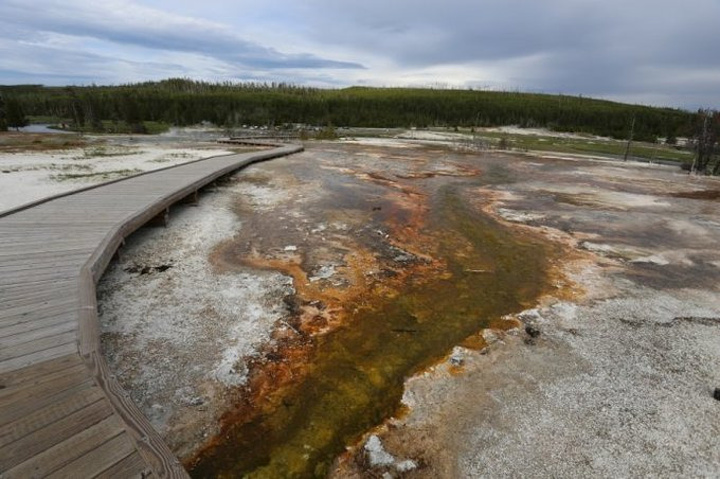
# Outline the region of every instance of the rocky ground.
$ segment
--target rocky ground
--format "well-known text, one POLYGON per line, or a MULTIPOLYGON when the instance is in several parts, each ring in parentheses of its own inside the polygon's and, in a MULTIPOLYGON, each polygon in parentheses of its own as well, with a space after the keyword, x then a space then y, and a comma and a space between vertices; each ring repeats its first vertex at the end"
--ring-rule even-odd
POLYGON ((516 181, 491 190, 495 201, 486 210, 509 221, 542 232, 553 241, 566 243, 580 254, 564 262, 567 277, 585 291, 570 301, 549 295, 535 308, 517 315, 523 326, 506 334, 485 333, 491 344, 480 352, 457 347, 446 361, 407 381, 404 399, 410 413, 388 421, 343 458, 335 472, 335 477, 712 477, 720 474, 720 449, 716 448, 720 427, 720 403, 712 397, 715 388, 720 387, 720 342, 716 339, 720 328, 720 250, 720 213, 715 193, 720 185, 715 179, 687 177, 672 169, 597 162, 564 162, 517 158, 512 163, 516 181), (418 467, 404 473, 409 460, 418 467))
MULTIPOLYGON (((452 165, 453 172, 478 171, 492 180, 474 190, 475 206, 523 233, 538 234, 567 251, 553 266, 563 273, 556 287, 525 311, 507 318, 509 331, 485 330, 481 349, 456 346, 442 362, 405 381, 404 412, 370 432, 336 462, 334 477, 505 477, 712 476, 720 474, 720 402, 713 399, 713 389, 720 386, 720 343, 716 339, 720 325, 720 249, 719 181, 687 176, 677 169, 615 162, 474 153, 429 152, 404 141, 345 145, 339 143, 312 146, 299 160, 308 172, 315 153, 339 156, 367 148, 366 162, 375 171, 387 170, 383 177, 366 177, 402 192, 394 180, 423 181, 452 165), (393 170, 399 161, 421 162, 428 171, 411 175, 393 170)), ((322 269, 322 263, 342 261, 320 242, 348 247, 363 220, 355 209, 330 221, 320 220, 310 199, 324 195, 310 181, 299 183, 287 168, 258 165, 202 200, 198 208, 185 207, 166 230, 147 229, 135 236, 100 284, 103 337, 110 361, 137 402, 180 455, 186 455, 217 430, 217 419, 236 397, 227 392, 247 383, 246 366, 263 357, 280 332, 297 326, 286 322, 296 306, 286 300, 296 294, 298 283, 312 290, 319 282, 340 289, 353 281, 348 268, 322 269), (231 267, 218 260, 217 252, 239 236, 258 262, 231 267), (271 215, 294 232, 262 230, 262 215, 271 215), (294 259, 305 238, 314 246, 307 262, 294 259), (267 245, 268 251, 253 251, 253 244, 267 245), (247 216, 248 208, 260 211, 259 217, 247 216)), ((362 165, 325 165, 325 171, 352 171, 355 178, 362 165)), ((318 331, 329 325, 316 306, 305 304, 304 309, 323 321, 318 331)), ((374 258, 361 263, 371 274, 374 258)))

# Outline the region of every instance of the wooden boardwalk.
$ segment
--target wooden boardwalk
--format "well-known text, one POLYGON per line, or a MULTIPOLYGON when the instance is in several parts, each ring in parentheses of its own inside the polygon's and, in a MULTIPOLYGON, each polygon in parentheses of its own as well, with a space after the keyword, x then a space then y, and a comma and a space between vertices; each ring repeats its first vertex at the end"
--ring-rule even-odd
POLYGON ((101 352, 96 303, 95 285, 123 239, 151 219, 164 216, 170 205, 189 197, 193 198, 199 189, 220 177, 248 164, 300 151, 300 146, 285 146, 270 150, 205 159, 66 194, 0 214, 0 478, 54 477, 188 477, 182 466, 109 371, 101 352))

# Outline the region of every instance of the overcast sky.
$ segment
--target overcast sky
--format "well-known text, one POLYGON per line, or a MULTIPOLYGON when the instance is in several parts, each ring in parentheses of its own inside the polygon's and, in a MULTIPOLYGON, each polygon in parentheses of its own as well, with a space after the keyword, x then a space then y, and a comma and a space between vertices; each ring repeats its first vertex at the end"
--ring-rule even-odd
POLYGON ((0 84, 35 83, 50 85, 112 84, 177 77, 221 81, 278 81, 332 87, 354 85, 464 87, 575 94, 639 103, 690 108, 705 107, 720 108, 720 0, 364 0, 349 2, 341 0, 135 0, 1 0, 0 5, 0 84))

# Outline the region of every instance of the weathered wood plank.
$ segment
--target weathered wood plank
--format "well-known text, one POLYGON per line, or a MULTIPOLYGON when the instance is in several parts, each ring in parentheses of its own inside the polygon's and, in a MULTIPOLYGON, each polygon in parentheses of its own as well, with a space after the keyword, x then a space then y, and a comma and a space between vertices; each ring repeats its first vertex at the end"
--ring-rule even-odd
POLYGON ((124 459, 98 474, 95 479, 105 479, 128 478, 147 479, 151 473, 144 460, 139 453, 135 452, 124 459))
POLYGON ((12 308, 26 306, 34 304, 39 305, 45 305, 53 302, 58 298, 65 297, 69 297, 77 295, 77 288, 70 285, 66 286, 62 286, 57 289, 43 289, 39 291, 36 289, 21 293, 9 293, 6 295, 0 292, 0 297, 3 297, 3 305, 12 308))
POLYGON ((24 264, 28 262, 33 263, 48 263, 52 264, 59 261, 80 260, 88 256, 88 251, 84 249, 70 252, 57 251, 35 252, 30 252, 24 251, 12 253, 7 253, 5 249, 0 248, 0 266, 8 266, 18 264, 24 264))
POLYGON ((68 280, 55 282, 52 287, 43 287, 31 284, 17 285, 10 285, 0 286, 0 294, 4 300, 2 304, 4 305, 9 304, 5 301, 18 300, 28 297, 36 297, 44 295, 49 295, 58 294, 55 292, 68 290, 78 287, 72 279, 68 279, 68 280))
POLYGON ((65 311, 57 311, 52 309, 42 312, 32 312, 34 313, 15 317, 5 318, 0 321, 0 327, 5 335, 7 330, 7 335, 13 334, 20 328, 25 328, 29 331, 35 329, 51 324, 57 324, 68 321, 77 321, 76 307, 72 307, 65 311))
MULTIPOLYGON (((2 336, 2 329, 0 329, 0 351, 7 349, 16 348, 32 343, 32 344, 51 339, 57 343, 59 343, 64 335, 71 335, 72 339, 76 339, 78 326, 76 321, 66 321, 58 324, 54 324, 44 327, 21 332, 11 335, 2 336)), ((0 360, 3 360, 1 351, 0 353, 0 360)))
POLYGON ((0 464, 4 470, 9 469, 15 466, 94 425, 113 414, 113 411, 104 400, 99 400, 52 423, 0 448, 0 464))
POLYGON ((0 426, 0 447, 7 445, 18 440, 63 418, 67 417, 76 412, 81 410, 94 403, 104 399, 104 393, 98 388, 90 388, 92 389, 75 391, 75 393, 53 403, 45 407, 41 408, 12 422, 0 426))
POLYGON ((70 326, 62 326, 69 323, 73 329, 77 328, 77 319, 75 314, 67 314, 57 315, 55 314, 44 318, 38 319, 29 322, 17 323, 5 326, 4 323, 0 322, 0 344, 3 344, 3 340, 12 336, 27 334, 33 334, 38 330, 44 330, 48 328, 62 328, 66 327, 70 328, 70 326))
MULTIPOLYGON (((68 251, 72 250, 79 251, 87 251, 87 248, 92 246, 96 238, 102 235, 103 231, 82 234, 78 234, 67 223, 64 228, 56 227, 51 231, 37 234, 24 232, 10 233, 2 233, 2 248, 3 254, 12 254, 36 252, 68 251)), ((107 226, 101 226, 106 230, 107 226)))
POLYGON ((14 272, 6 276, 0 276, 0 285, 5 286, 16 285, 37 284, 48 283, 67 280, 73 278, 76 274, 69 270, 65 271, 54 271, 36 272, 32 271, 26 272, 14 272))
POLYGON ((0 274, 11 274, 18 271, 33 270, 73 269, 77 270, 87 259, 87 255, 81 255, 83 256, 71 257, 64 256, 51 261, 29 257, 11 262, 9 261, 0 261, 0 274))
POLYGON ((42 337, 30 342, 23 342, 5 347, 0 350, 0 363, 15 358, 25 356, 69 343, 76 343, 77 339, 77 334, 74 327, 73 330, 64 332, 48 337, 42 337))
MULTIPOLYGON (((0 311, 0 320, 9 319, 13 322, 22 322, 39 316, 40 314, 48 312, 52 314, 56 314, 74 311, 77 307, 77 298, 70 296, 57 296, 50 300, 46 300, 39 302, 37 306, 27 305, 12 307, 0 311)), ((43 283, 42 286, 50 286, 49 284, 43 283)))
POLYGON ((29 254, 54 254, 61 255, 70 252, 86 252, 91 249, 93 244, 97 244, 97 239, 88 240, 83 242, 71 241, 73 240, 60 242, 60 240, 47 239, 46 241, 29 242, 23 245, 21 241, 0 245, 0 250, 6 255, 29 254))
POLYGON ((2 399, 7 392, 13 388, 20 387, 29 387, 33 384, 39 384, 47 380, 51 380, 53 376, 74 367, 84 367, 84 363, 77 353, 73 353, 55 360, 34 365, 27 368, 11 372, 0 374, 0 404, 3 403, 2 399))
POLYGON ((20 369, 39 362, 52 360, 66 355, 76 351, 77 350, 77 346, 75 342, 71 342, 35 352, 22 356, 16 357, 0 362, 0 373, 9 372, 18 369, 20 369))
POLYGON ((74 381, 57 389, 51 387, 47 392, 47 396, 28 399, 21 402, 16 402, 4 407, 0 412, 0 424, 8 423, 29 415, 45 407, 62 400, 67 397, 79 392, 86 394, 90 394, 90 389, 100 390, 91 379, 86 379, 79 381, 74 381))
MULTIPOLYGON (((90 378, 87 369, 83 363, 73 362, 64 367, 44 374, 42 370, 37 371, 37 375, 33 375, 36 371, 33 367, 5 374, 0 377, 3 382, 4 389, 0 389, 0 400, 4 406, 2 410, 13 414, 13 406, 17 405, 25 412, 29 401, 40 404, 44 396, 49 396, 56 391, 60 392, 64 389, 72 389, 75 385, 85 382, 90 378)), ((0 424, 15 419, 4 416, 0 413, 0 424)))
MULTIPOLYGON (((46 477, 81 456, 97 448, 98 445, 111 438, 118 436, 123 433, 122 423, 114 416, 110 416, 96 424, 89 427, 75 435, 47 449, 12 468, 3 468, 0 463, 0 470, 6 470, 4 478, 12 479, 24 479, 30 477, 46 477)), ((84 477, 80 475, 71 475, 67 478, 84 477)))
POLYGON ((58 470, 47 476, 48 479, 55 478, 80 477, 94 477, 136 452, 133 443, 127 434, 120 434, 103 443, 98 447, 84 454, 77 459, 58 470))

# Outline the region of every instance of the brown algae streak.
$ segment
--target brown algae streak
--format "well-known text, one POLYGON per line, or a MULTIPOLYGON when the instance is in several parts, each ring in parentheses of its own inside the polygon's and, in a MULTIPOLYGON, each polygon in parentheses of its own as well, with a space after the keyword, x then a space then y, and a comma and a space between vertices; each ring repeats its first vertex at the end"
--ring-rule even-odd
POLYGON ((289 386, 276 406, 244 424, 234 424, 225 431, 222 442, 202 456, 191 472, 194 477, 325 477, 336 457, 364 433, 398 411, 405 378, 443 357, 453 347, 501 316, 528 307, 544 291, 547 280, 547 248, 541 242, 525 238, 470 207, 464 199, 462 185, 445 185, 432 197, 426 233, 437 241, 437 253, 447 269, 444 273, 422 278, 409 277, 399 295, 392 297, 365 298, 371 305, 349 313, 348 322, 327 334, 316 337, 307 371, 299 383, 289 386))

